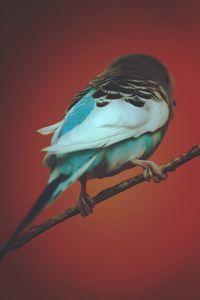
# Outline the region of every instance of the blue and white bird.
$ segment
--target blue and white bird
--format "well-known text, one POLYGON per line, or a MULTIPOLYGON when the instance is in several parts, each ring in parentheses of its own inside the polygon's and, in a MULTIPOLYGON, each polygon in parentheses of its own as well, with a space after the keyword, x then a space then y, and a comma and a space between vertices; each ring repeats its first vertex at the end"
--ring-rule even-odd
POLYGON ((134 166, 142 166, 144 170, 144 175, 147 180, 153 179, 156 183, 166 177, 157 164, 147 159, 158 146, 164 136, 173 113, 174 101, 172 96, 173 84, 171 77, 166 68, 161 62, 152 56, 141 54, 131 54, 120 58, 107 67, 104 72, 91 81, 87 87, 76 96, 67 110, 64 119, 57 123, 39 130, 41 134, 53 134, 51 145, 44 149, 47 153, 44 159, 44 163, 51 171, 47 186, 11 238, 7 244, 11 243, 22 230, 31 223, 41 210, 56 200, 60 194, 76 181, 80 181, 81 187, 77 202, 80 214, 84 217, 90 214, 94 207, 94 200, 87 194, 86 184, 89 179, 111 176, 134 166))

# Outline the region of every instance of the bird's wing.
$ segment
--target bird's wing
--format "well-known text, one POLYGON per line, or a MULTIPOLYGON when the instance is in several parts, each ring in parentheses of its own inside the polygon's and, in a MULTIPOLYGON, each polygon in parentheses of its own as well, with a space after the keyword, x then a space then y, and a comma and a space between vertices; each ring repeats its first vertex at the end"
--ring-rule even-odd
POLYGON ((137 137, 147 132, 152 132, 163 126, 168 121, 169 115, 169 109, 164 97, 164 92, 153 82, 147 81, 143 84, 138 80, 130 81, 124 84, 116 85, 112 81, 102 85, 98 88, 92 88, 74 105, 70 109, 67 113, 64 119, 56 128, 52 140, 52 146, 43 149, 53 154, 68 153, 81 150, 104 147, 108 146, 131 137, 137 137))

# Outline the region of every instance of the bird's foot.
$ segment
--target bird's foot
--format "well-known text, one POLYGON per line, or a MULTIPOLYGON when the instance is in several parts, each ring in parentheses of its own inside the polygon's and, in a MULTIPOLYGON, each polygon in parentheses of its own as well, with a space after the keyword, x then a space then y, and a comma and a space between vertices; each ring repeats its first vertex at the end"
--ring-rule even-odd
POLYGON ((154 162, 149 160, 135 160, 134 163, 139 166, 142 166, 144 170, 144 174, 143 172, 144 178, 148 181, 150 181, 152 179, 155 183, 159 183, 161 180, 165 180, 167 177, 167 175, 162 172, 161 167, 154 162))
POLYGON ((82 217, 85 217, 92 213, 93 213, 93 209, 95 205, 94 202, 93 198, 91 198, 88 194, 84 193, 85 194, 81 193, 78 198, 77 201, 77 206, 79 210, 82 217))

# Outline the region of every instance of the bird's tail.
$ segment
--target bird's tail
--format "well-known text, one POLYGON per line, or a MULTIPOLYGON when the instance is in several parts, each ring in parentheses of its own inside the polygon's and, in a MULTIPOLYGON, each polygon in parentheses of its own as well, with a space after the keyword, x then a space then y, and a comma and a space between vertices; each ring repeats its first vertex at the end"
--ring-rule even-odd
POLYGON ((9 249, 19 234, 33 221, 42 210, 44 208, 55 201, 59 195, 81 176, 88 168, 91 165, 95 158, 95 156, 94 156, 80 168, 70 176, 62 174, 58 175, 57 177, 50 181, 49 181, 47 185, 33 206, 29 211, 25 217, 2 249, 0 249, 0 260, 2 260, 5 255, 9 250, 9 249))
POLYGON ((65 175, 61 175, 49 183, 47 185, 33 206, 29 211, 25 217, 7 242, 3 248, 3 249, 0 255, 0 259, 2 260, 6 253, 17 237, 34 219, 42 210, 46 206, 47 206, 50 201, 52 201, 59 196, 59 195, 64 190, 59 187, 62 186, 62 188, 65 181, 65 186, 67 186, 67 176, 65 175))

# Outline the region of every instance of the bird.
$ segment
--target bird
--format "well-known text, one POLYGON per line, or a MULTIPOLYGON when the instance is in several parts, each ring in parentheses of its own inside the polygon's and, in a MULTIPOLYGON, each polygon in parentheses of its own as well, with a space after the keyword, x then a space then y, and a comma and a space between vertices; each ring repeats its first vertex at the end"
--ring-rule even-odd
POLYGON ((87 181, 96 178, 102 178, 112 176, 135 166, 142 166, 146 181, 152 180, 156 182, 166 179, 166 175, 154 161, 148 160, 149 156, 154 152, 165 135, 170 121, 173 117, 175 102, 173 96, 174 84, 173 79, 166 66, 153 56, 141 53, 124 55, 115 60, 99 75, 89 82, 88 86, 76 95, 67 109, 62 120, 54 124, 38 130, 40 134, 47 135, 52 134, 51 145, 43 149, 46 153, 43 162, 45 166, 50 168, 50 174, 46 187, 6 244, 5 249, 8 249, 17 236, 35 219, 42 210, 51 204, 71 185, 76 181, 80 181, 80 192, 76 203, 82 218, 92 214, 95 205, 93 199, 87 192, 87 181))

